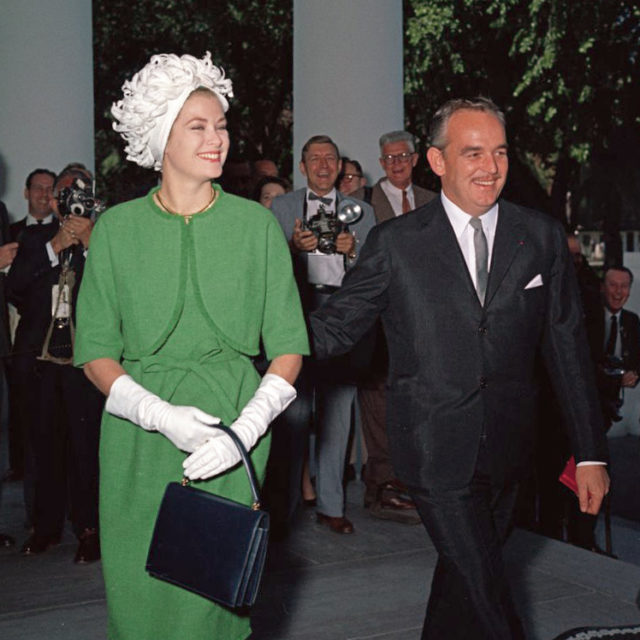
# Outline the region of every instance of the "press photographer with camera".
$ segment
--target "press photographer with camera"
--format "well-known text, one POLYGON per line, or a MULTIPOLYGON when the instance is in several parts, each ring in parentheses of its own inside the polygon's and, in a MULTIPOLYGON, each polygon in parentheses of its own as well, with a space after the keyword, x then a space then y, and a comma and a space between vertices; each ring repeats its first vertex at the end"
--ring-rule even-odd
POLYGON ((51 206, 56 216, 50 225, 29 225, 23 230, 19 249, 7 279, 8 296, 18 309, 20 320, 16 332, 14 353, 35 354, 30 399, 32 407, 29 427, 36 475, 33 511, 34 531, 21 549, 23 555, 38 555, 59 542, 63 533, 66 513, 70 512, 74 530, 79 542, 74 561, 81 564, 98 560, 100 556, 98 537, 98 447, 100 416, 103 404, 102 396, 80 371, 72 366, 76 298, 83 272, 97 204, 93 195, 91 174, 78 167, 64 169, 54 181, 51 206))
MULTIPOLYGON (((334 186, 342 165, 337 145, 327 135, 315 135, 303 145, 299 168, 307 183, 306 187, 276 198, 272 205, 272 211, 280 223, 291 248, 296 276, 305 314, 317 309, 340 287, 346 271, 356 263, 359 249, 376 222, 371 206, 359 200, 344 197, 334 186)), ((342 481, 345 456, 351 424, 351 408, 356 395, 356 386, 343 360, 318 365, 309 357, 298 380, 298 398, 279 420, 279 428, 287 431, 293 455, 283 456, 282 465, 292 465, 291 480, 290 495, 290 511, 294 508, 299 496, 302 463, 310 426, 313 392, 315 387, 316 472, 317 520, 337 533, 353 533, 353 525, 345 516, 344 494, 342 481)))

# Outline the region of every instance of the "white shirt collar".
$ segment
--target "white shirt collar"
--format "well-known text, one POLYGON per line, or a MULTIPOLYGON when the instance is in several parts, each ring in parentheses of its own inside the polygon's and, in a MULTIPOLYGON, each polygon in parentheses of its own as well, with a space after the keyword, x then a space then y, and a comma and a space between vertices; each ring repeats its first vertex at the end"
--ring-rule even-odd
MULTIPOLYGON (((38 219, 37 219, 29 213, 27 213, 26 220, 26 226, 38 225, 38 219)), ((42 224, 50 224, 53 220, 53 213, 50 213, 49 215, 42 219, 42 224)))
MULTIPOLYGON (((441 200, 448 218, 453 228, 457 239, 460 240, 460 238, 467 227, 472 216, 464 211, 450 200, 441 189, 441 200)), ((480 216, 484 232, 491 245, 494 238, 498 215, 498 204, 496 203, 484 214, 480 216)))
MULTIPOLYGON (((334 187, 331 191, 319 197, 328 198, 332 200, 333 201, 335 201, 336 197, 336 190, 334 187)), ((309 194, 312 193, 316 193, 313 190, 308 187, 306 187, 306 199, 309 200, 309 194)))
MULTIPOLYGON (((403 190, 395 186, 390 182, 388 178, 386 178, 381 182, 381 186, 384 190, 401 198, 402 196, 403 190)), ((405 190, 408 195, 413 192, 412 184, 411 182, 405 190)))

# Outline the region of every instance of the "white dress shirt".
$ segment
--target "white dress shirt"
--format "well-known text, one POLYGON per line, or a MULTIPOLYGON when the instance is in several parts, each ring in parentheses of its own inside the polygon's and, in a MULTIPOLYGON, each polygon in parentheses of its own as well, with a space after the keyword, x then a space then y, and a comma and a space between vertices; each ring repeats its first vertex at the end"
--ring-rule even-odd
MULTIPOLYGON (((402 207, 402 198, 403 190, 396 187, 387 179, 383 180, 379 185, 387 197, 388 200, 396 217, 400 216, 403 212, 402 207)), ((415 209, 415 198, 412 183, 406 188, 407 197, 411 210, 415 209)))
MULTIPOLYGON (((443 191, 441 191, 441 200, 450 223, 453 229, 475 287, 477 287, 474 239, 474 230, 469 223, 473 216, 465 212, 447 198, 443 191)), ((488 253, 488 272, 490 272, 496 228, 498 219, 498 205, 496 204, 490 209, 479 217, 487 241, 488 253)))

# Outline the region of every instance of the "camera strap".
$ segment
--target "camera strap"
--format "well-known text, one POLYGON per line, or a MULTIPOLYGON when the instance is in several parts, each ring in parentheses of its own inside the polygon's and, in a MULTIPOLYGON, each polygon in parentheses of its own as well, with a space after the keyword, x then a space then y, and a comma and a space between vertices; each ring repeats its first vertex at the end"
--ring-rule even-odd
POLYGON ((73 360, 73 347, 75 340, 75 328, 73 320, 71 295, 75 284, 75 271, 70 265, 70 259, 66 259, 63 263, 58 280, 58 284, 52 288, 52 296, 55 296, 52 302, 52 315, 43 346, 41 354, 37 359, 48 361, 61 365, 72 364, 73 360), (59 347, 70 347, 71 353, 71 357, 61 357, 51 354, 49 350, 54 329, 58 328, 58 324, 61 319, 62 311, 65 306, 69 307, 64 312, 65 320, 68 322, 70 343, 67 345, 56 345, 59 347))

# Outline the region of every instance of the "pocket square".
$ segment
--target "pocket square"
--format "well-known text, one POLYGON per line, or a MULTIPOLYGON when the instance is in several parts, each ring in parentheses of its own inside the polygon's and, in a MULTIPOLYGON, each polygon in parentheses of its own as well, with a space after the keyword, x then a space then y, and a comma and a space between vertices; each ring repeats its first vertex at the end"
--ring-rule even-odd
POLYGON ((525 290, 541 286, 543 285, 543 282, 541 274, 537 274, 524 288, 525 290))

